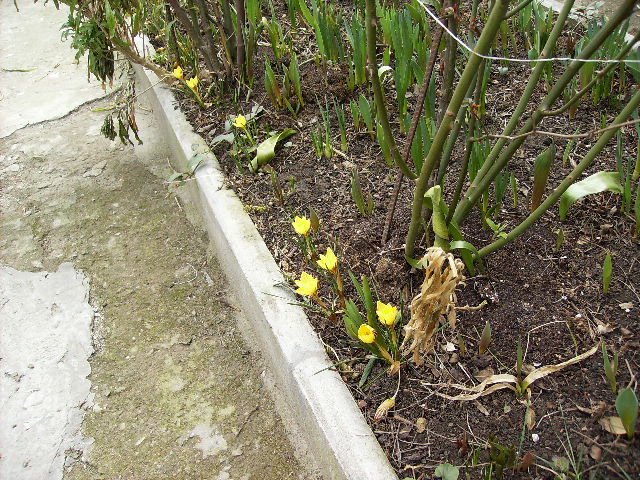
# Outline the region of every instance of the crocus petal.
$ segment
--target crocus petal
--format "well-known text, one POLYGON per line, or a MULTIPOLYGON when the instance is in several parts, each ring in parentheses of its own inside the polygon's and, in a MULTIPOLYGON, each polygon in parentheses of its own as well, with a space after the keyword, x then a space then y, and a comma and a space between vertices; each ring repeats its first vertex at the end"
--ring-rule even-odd
POLYGON ((311 226, 310 220, 305 217, 296 216, 293 220, 292 225, 296 233, 306 236, 308 233, 311 226))
POLYGON ((314 277, 306 272, 302 272, 300 279, 295 281, 296 285, 299 287, 296 291, 296 293, 306 296, 313 296, 317 293, 318 287, 318 279, 314 277))
POLYGON ((393 326, 395 323, 398 316, 398 309, 390 303, 388 304, 378 301, 377 306, 376 312, 381 323, 382 323, 388 326, 393 326))
POLYGON ((369 344, 375 342, 376 334, 375 330, 367 324, 362 324, 358 330, 358 338, 364 343, 369 344))
POLYGON ((246 117, 242 116, 244 115, 240 115, 236 117, 236 118, 233 125, 238 128, 245 129, 246 127, 247 122, 246 117))
POLYGON ((320 253, 320 259, 316 262, 320 267, 328 271, 335 273, 338 262, 338 260, 331 248, 327 248, 327 253, 324 255, 320 253))

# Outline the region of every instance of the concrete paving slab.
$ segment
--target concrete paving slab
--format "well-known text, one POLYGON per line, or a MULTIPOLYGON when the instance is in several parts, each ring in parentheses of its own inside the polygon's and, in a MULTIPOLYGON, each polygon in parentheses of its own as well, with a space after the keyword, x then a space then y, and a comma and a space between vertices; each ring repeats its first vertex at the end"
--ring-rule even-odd
POLYGON ((67 451, 72 450, 83 456, 92 440, 81 435, 80 428, 84 414, 83 406, 91 403, 90 383, 87 379, 91 369, 88 360, 93 351, 91 329, 94 313, 88 302, 89 290, 88 279, 69 263, 63 263, 56 272, 23 272, 7 267, 0 267, 0 358, 0 446, 2 453, 0 460, 0 478, 22 480, 61 479, 67 451))
POLYGON ((52 2, 17 1, 20 12, 16 12, 13 0, 0 0, 0 111, 0 139, 27 125, 63 116, 87 101, 102 97, 113 90, 107 86, 104 90, 95 78, 87 82, 86 58, 75 61, 75 51, 70 48, 70 40, 61 44, 61 27, 68 17, 64 6, 57 10, 52 2))

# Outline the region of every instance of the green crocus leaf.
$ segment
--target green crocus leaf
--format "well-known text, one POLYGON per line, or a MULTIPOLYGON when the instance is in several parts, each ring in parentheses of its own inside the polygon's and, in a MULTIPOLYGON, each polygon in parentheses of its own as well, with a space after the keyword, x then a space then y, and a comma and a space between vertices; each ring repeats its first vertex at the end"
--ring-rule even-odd
POLYGON ((620 176, 619 172, 608 172, 600 171, 570 186, 561 196, 559 209, 561 221, 565 219, 569 209, 577 200, 587 195, 598 193, 605 191, 610 191, 616 193, 623 193, 623 188, 620 183, 620 176))
POLYGON ((278 143, 296 133, 296 130, 290 129, 286 129, 282 132, 272 136, 258 145, 256 155, 250 164, 250 169, 252 173, 256 173, 260 167, 266 164, 275 157, 275 149, 278 143))

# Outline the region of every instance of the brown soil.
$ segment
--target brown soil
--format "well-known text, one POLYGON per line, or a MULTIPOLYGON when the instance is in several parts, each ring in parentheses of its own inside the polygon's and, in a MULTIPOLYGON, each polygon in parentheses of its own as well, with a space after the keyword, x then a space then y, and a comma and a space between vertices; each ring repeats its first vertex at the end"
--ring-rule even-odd
MULTIPOLYGON (((458 393, 440 385, 449 383, 478 384, 474 376, 489 367, 496 373, 515 373, 517 340, 521 338, 528 366, 557 364, 584 352, 602 341, 620 356, 619 386, 626 387, 639 372, 640 246, 633 238, 634 218, 620 211, 621 196, 607 193, 588 197, 572 209, 566 221, 559 222, 556 206, 516 241, 488 257, 486 271, 468 279, 458 295, 459 305, 477 305, 486 299, 487 305, 476 311, 460 311, 457 329, 441 328, 436 351, 420 368, 408 362, 403 368, 397 405, 384 420, 374 424, 373 415, 379 404, 395 392, 396 378, 388 377, 379 361, 369 378, 379 378, 366 389, 357 386, 367 361, 364 351, 348 338, 343 328, 310 311, 310 319, 325 342, 332 360, 343 362, 340 367, 344 379, 401 478, 431 478, 437 464, 445 462, 464 467, 472 478, 479 478, 490 461, 490 444, 513 447, 517 453, 516 467, 530 451, 536 463, 523 473, 505 469, 506 478, 553 478, 560 470, 558 457, 575 458, 576 465, 568 470, 585 478, 635 478, 640 472, 640 439, 630 440, 605 432, 597 420, 615 414, 615 397, 604 375, 601 353, 536 382, 532 387, 531 406, 536 416, 534 430, 524 429, 525 405, 511 390, 503 390, 470 402, 453 402, 437 395, 458 393), (602 293, 601 267, 607 251, 613 256, 614 274, 609 294, 602 293), (487 355, 477 355, 479 335, 488 320, 494 335, 487 355), (458 337, 463 338, 469 353, 446 353, 440 348, 449 341, 458 346, 458 337), (558 228, 564 230, 565 242, 556 250, 558 228), (426 429, 419 433, 415 421, 426 418, 426 429), (633 303, 632 308, 620 308, 623 303, 633 303)), ((266 138, 267 132, 293 127, 298 130, 289 147, 281 149, 272 164, 285 197, 284 205, 278 204, 269 174, 242 175, 223 144, 213 147, 230 183, 245 205, 285 275, 294 278, 309 268, 290 224, 293 214, 307 215, 312 207, 322 220, 321 231, 313 237, 320 251, 333 245, 343 268, 372 279, 379 299, 401 305, 408 319, 408 306, 423 279, 421 273, 410 269, 403 258, 403 244, 407 229, 412 190, 409 180, 404 182, 388 243, 379 243, 396 171, 386 165, 378 144, 365 133, 355 132, 349 119, 349 151, 329 159, 316 157, 310 135, 322 120, 318 108, 333 100, 346 104, 361 93, 347 90, 344 70, 330 67, 327 75, 312 61, 301 67, 306 104, 295 120, 288 111, 276 111, 266 96, 260 67, 272 51, 264 46, 255 61, 256 76, 250 101, 234 105, 221 100, 217 108, 204 111, 187 98, 180 104, 196 127, 209 141, 222 131, 225 118, 248 111, 255 103, 266 108, 257 125, 259 139, 266 138), (350 179, 353 165, 359 169, 363 190, 371 192, 376 205, 373 216, 361 216, 350 195, 350 179)), ((493 64, 484 126, 496 130, 506 122, 528 78, 528 66, 510 67, 506 77, 493 64)), ((528 213, 534 158, 543 150, 542 137, 530 137, 509 166, 520 184, 519 206, 513 207, 509 191, 497 221, 513 229, 528 213)), ((558 117, 545 121, 543 129, 566 133, 598 129, 602 114, 609 122, 616 112, 613 100, 593 106, 590 99, 582 102, 576 118, 558 117)), ((476 211, 463 226, 465 238, 477 246, 489 244, 493 233, 481 227, 480 216, 476 211)), ((549 185, 556 185, 570 170, 561 160, 567 140, 556 140, 558 152, 549 185)), ((587 173, 615 169, 615 145, 611 144, 587 173)), ((625 158, 636 158, 637 135, 634 126, 624 129, 625 158)), ((580 139, 569 160, 582 158, 595 139, 580 139)), ((332 112, 334 147, 339 148, 338 122, 332 112)), ((297 38, 297 45, 307 45, 315 40, 308 33, 297 38)), ((307 46, 297 51, 301 62, 313 56, 307 46)), ((347 295, 357 297, 347 280, 347 295)), ((450 197, 453 186, 447 183, 445 190, 450 197)), ((460 144, 453 158, 462 156, 460 144)), ((326 287, 321 294, 331 298, 326 287)))

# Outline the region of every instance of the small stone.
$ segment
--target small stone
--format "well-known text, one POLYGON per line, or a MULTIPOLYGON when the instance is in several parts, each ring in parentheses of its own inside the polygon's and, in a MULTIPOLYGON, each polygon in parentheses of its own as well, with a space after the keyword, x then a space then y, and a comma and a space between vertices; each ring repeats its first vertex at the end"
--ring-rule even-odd
POLYGON ((539 442, 540 438, 538 434, 534 433, 531 436, 533 442, 535 443, 539 442))

